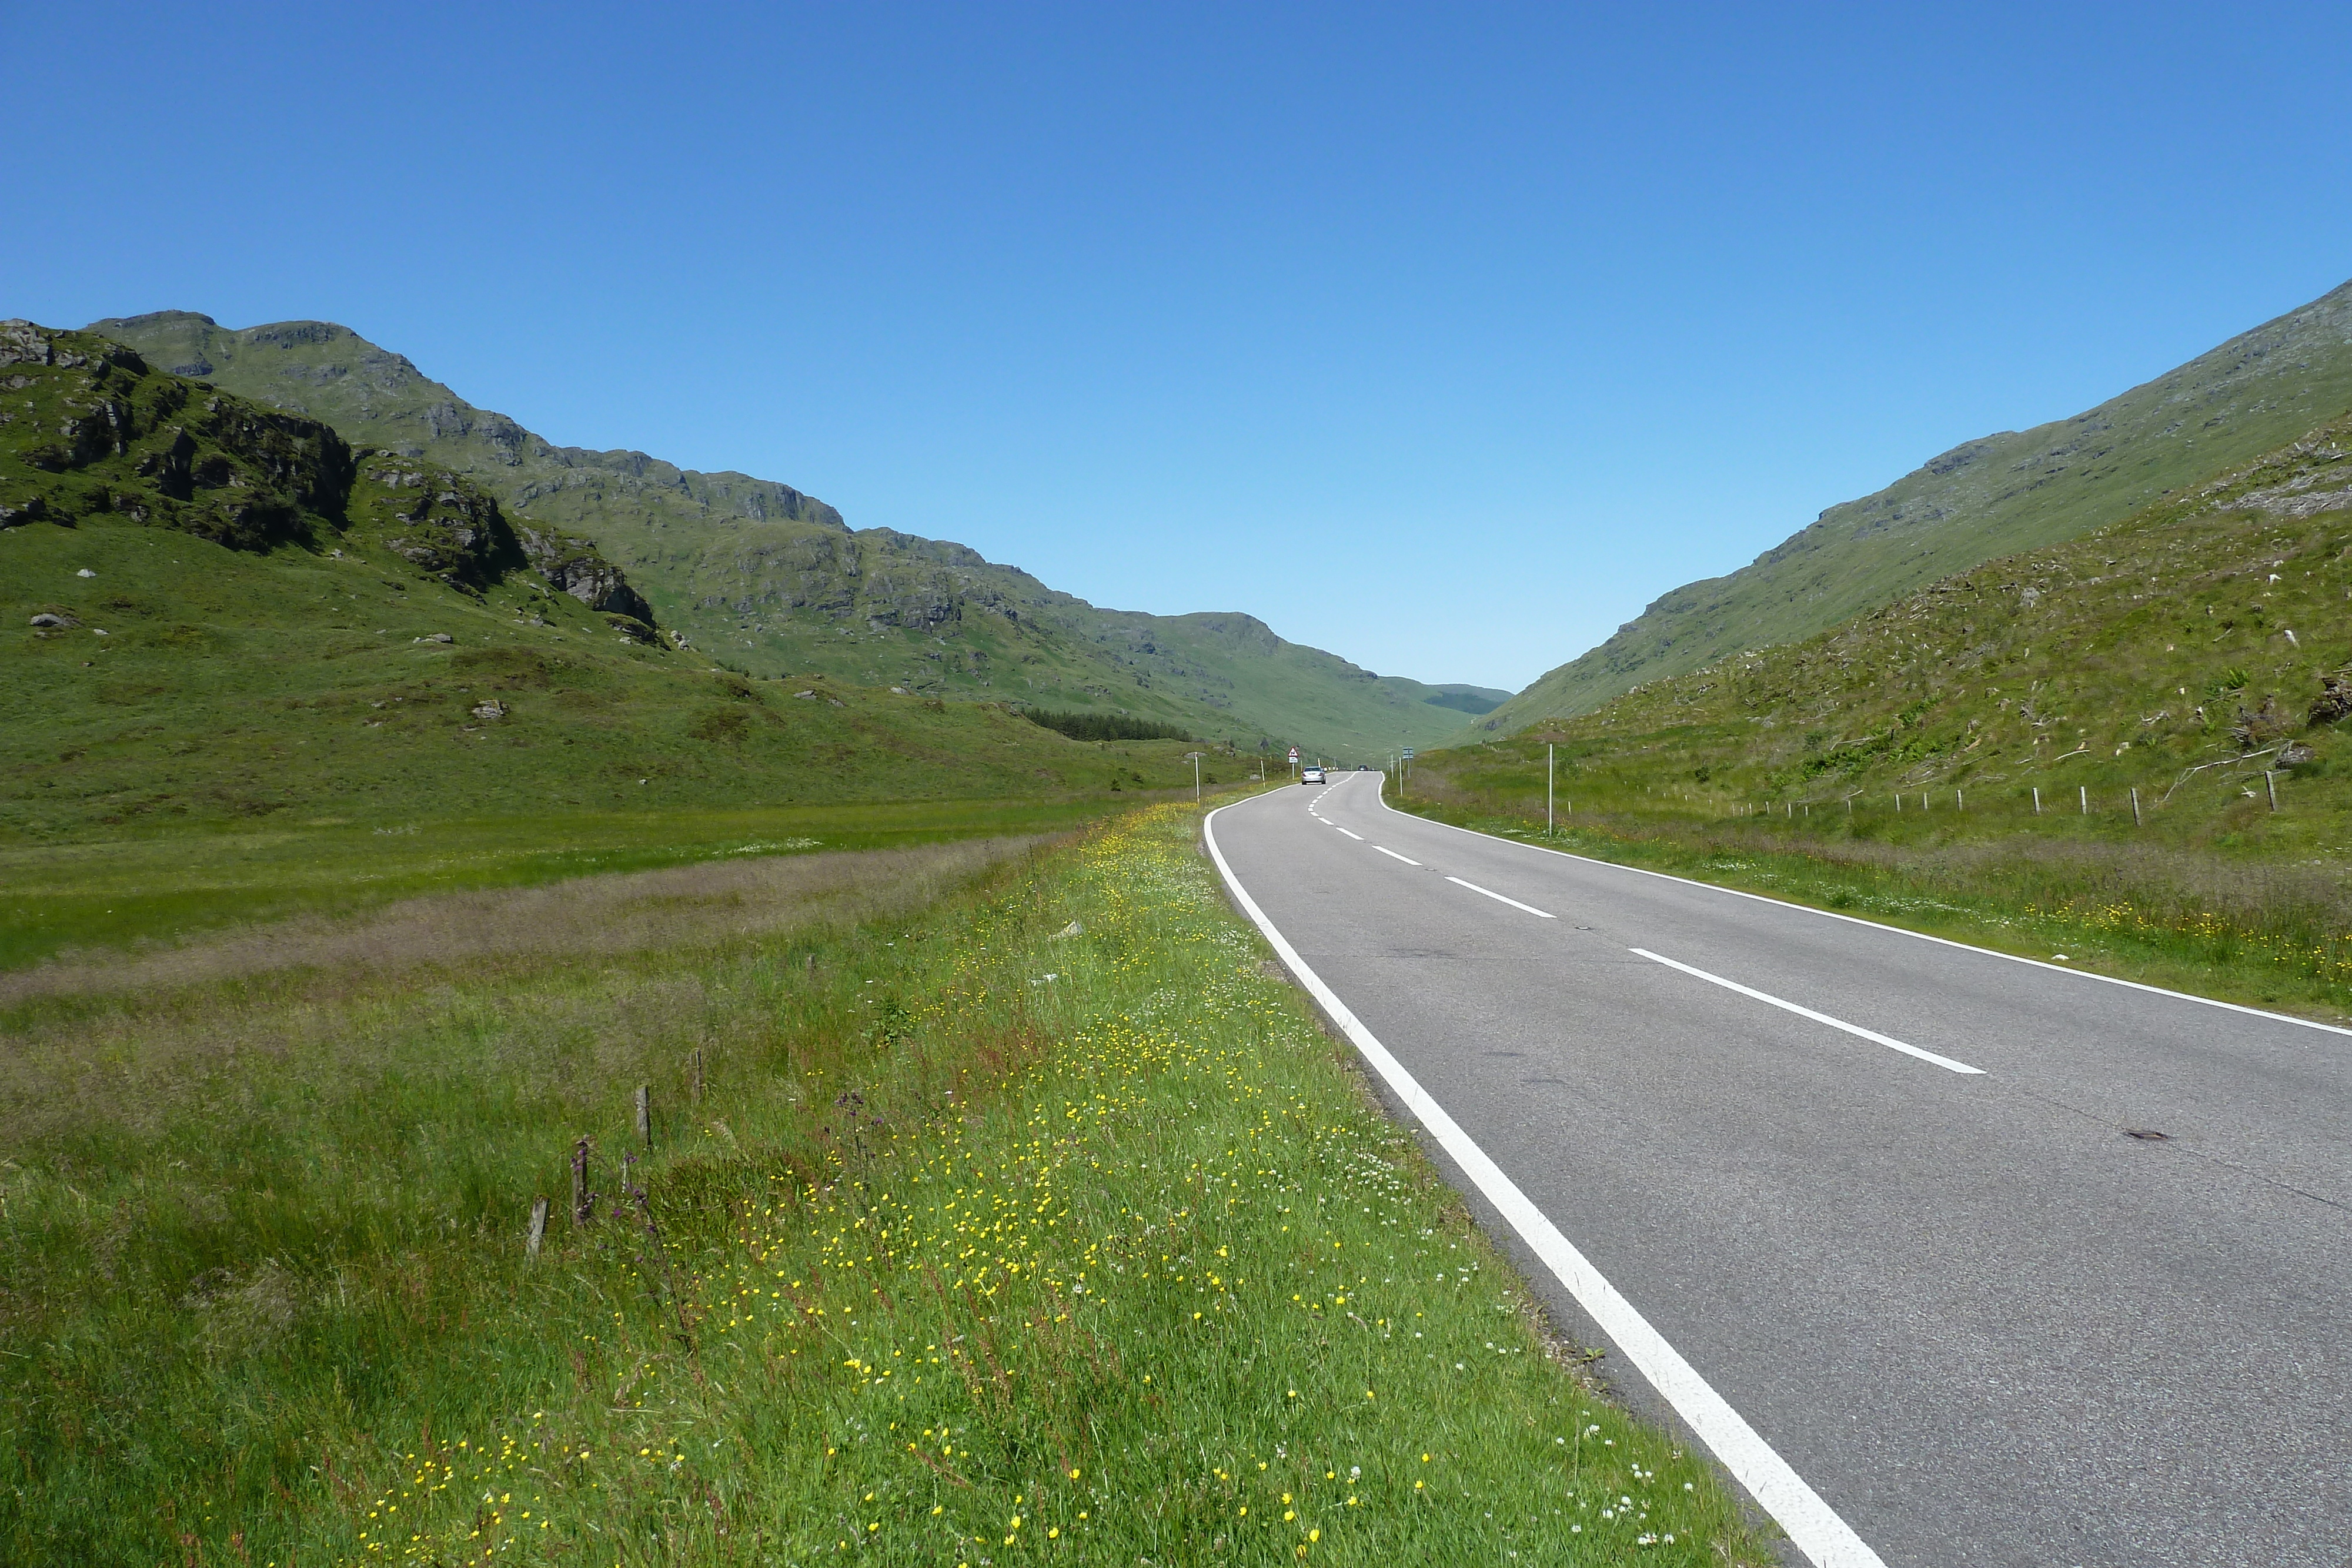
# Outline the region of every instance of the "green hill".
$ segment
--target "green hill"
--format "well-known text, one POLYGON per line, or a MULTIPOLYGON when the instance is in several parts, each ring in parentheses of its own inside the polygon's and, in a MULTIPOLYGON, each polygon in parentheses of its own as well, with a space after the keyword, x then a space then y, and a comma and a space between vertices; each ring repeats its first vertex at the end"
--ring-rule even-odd
POLYGON ((41 841, 178 822, 226 822, 287 813, 384 819, 826 801, 1045 798, 1192 783, 1181 742, 1079 744, 993 704, 951 704, 807 677, 751 680, 673 645, 625 574, 585 540, 544 519, 513 518, 469 478, 425 457, 348 444, 329 425, 153 369, 140 354, 100 337, 0 322, 0 614, 10 630, 0 641, 0 840, 41 841))
POLYGON ((1879 822, 1904 794, 1919 827, 1964 805, 1969 820, 2029 822, 2037 788, 2048 815, 2080 815, 2084 790, 2105 821, 2128 820, 2129 790, 2139 790, 2146 830, 2197 841, 2257 828, 2272 833, 2265 772, 2281 780, 2334 865, 2342 858, 2334 825, 2352 804, 2352 737, 2338 732, 2352 706, 2352 415, 2083 538, 1981 564, 1801 642, 1738 653, 1693 673, 1648 683, 1587 714, 1538 724, 1507 739, 1424 756, 1416 777, 1423 790, 1541 802, 1544 745, 1556 743, 1563 788, 1587 810, 1667 810, 1712 816, 1764 810, 1843 831, 1849 797, 1879 822))
POLYGON ((663 623, 726 664, 759 675, 812 675, 947 698, 1011 701, 1053 709, 1129 713, 1248 747, 1289 741, 1335 756, 1375 758, 1395 744, 1429 745, 1459 731, 1476 702, 1500 702, 1508 693, 1379 676, 1333 654, 1287 642, 1245 613, 1205 613, 1167 617, 1099 609, 958 544, 883 529, 851 530, 834 508, 788 486, 736 474, 686 471, 645 455, 554 446, 504 415, 475 408, 400 356, 333 324, 299 321, 233 330, 194 313, 171 311, 98 322, 90 329, 128 343, 158 365, 334 426, 346 439, 448 467, 493 493, 517 521, 551 525, 591 538, 630 574, 663 623))
POLYGON ((1585 713, 1640 684, 1691 672, 1738 651, 1794 642, 1976 564, 2079 538, 2234 464, 2245 463, 2352 407, 2352 283, 2072 419, 1975 440, 1946 453, 1875 495, 1829 508, 1812 524, 1737 572, 1688 584, 1663 596, 1600 646, 1549 673, 1484 719, 1484 730, 1507 733, 1538 720, 1585 713))

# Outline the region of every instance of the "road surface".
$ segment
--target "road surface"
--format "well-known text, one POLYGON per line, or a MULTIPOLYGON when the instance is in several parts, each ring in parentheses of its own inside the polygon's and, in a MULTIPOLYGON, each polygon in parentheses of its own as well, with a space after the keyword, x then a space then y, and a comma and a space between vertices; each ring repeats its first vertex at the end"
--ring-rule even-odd
POLYGON ((1561 1311, 1615 1352, 1603 1364, 1635 1403, 1672 1409, 1791 1532, 1791 1562, 1917 1568, 2155 1564, 2346 1568, 2352 1552, 2352 1033, 2076 974, 1858 921, 1459 831, 1388 809, 1378 773, 1278 790, 1213 813, 1210 841, 1237 897, 1368 1056, 1561 1311))

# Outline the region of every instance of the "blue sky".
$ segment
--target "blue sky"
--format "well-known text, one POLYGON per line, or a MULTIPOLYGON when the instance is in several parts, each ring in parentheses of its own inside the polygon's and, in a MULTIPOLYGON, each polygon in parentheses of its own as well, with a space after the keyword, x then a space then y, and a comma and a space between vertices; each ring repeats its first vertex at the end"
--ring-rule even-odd
POLYGON ((61 6, 0 9, 16 111, 0 148, 0 311, 61 325, 165 307, 201 310, 233 327, 298 317, 341 320, 552 439, 780 478, 838 505, 851 522, 957 539, 1102 604, 1161 612, 1238 608, 1381 672, 1516 687, 1587 648, 1672 585, 1736 568, 1836 502, 1874 489, 1962 439, 2072 413, 2352 277, 2352 207, 2336 192, 2352 122, 2337 6, 1381 7, 1378 6, 61 6))

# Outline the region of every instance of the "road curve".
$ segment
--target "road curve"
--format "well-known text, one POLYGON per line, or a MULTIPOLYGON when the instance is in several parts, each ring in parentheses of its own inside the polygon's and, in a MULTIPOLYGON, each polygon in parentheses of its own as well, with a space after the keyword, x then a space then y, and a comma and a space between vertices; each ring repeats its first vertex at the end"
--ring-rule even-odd
POLYGON ((1867 923, 1453 829, 1388 809, 1370 772, 1263 795, 1212 813, 1209 843, 1236 896, 1382 1075, 1564 1313, 1615 1349, 1620 1389, 1693 1429, 1823 1568, 2058 1568, 2110 1564, 2345 1568, 2352 1552, 2352 1032, 2068 972, 1867 923))

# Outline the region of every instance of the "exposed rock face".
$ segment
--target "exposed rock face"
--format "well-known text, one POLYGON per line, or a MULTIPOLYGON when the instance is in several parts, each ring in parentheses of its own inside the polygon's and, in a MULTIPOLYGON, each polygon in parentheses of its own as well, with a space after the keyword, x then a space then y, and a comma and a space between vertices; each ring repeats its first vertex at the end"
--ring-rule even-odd
POLYGON ((654 612, 648 602, 628 583, 620 570, 603 558, 590 541, 551 528, 525 522, 517 529, 521 549, 530 563, 551 585, 599 612, 625 616, 651 627, 655 624, 654 612))
POLYGON ((363 465, 361 494, 386 517, 387 547, 419 568, 453 585, 479 591, 523 564, 523 552, 494 500, 473 485, 447 472, 429 469, 373 454, 363 465))
POLYGON ((351 450, 334 431, 314 421, 278 413, 151 368, 142 355, 101 338, 13 320, 0 323, 0 367, 13 368, 0 382, 9 396, 0 417, 0 526, 46 520, 67 523, 107 511, 183 530, 236 549, 263 549, 339 524, 354 468, 351 450))

